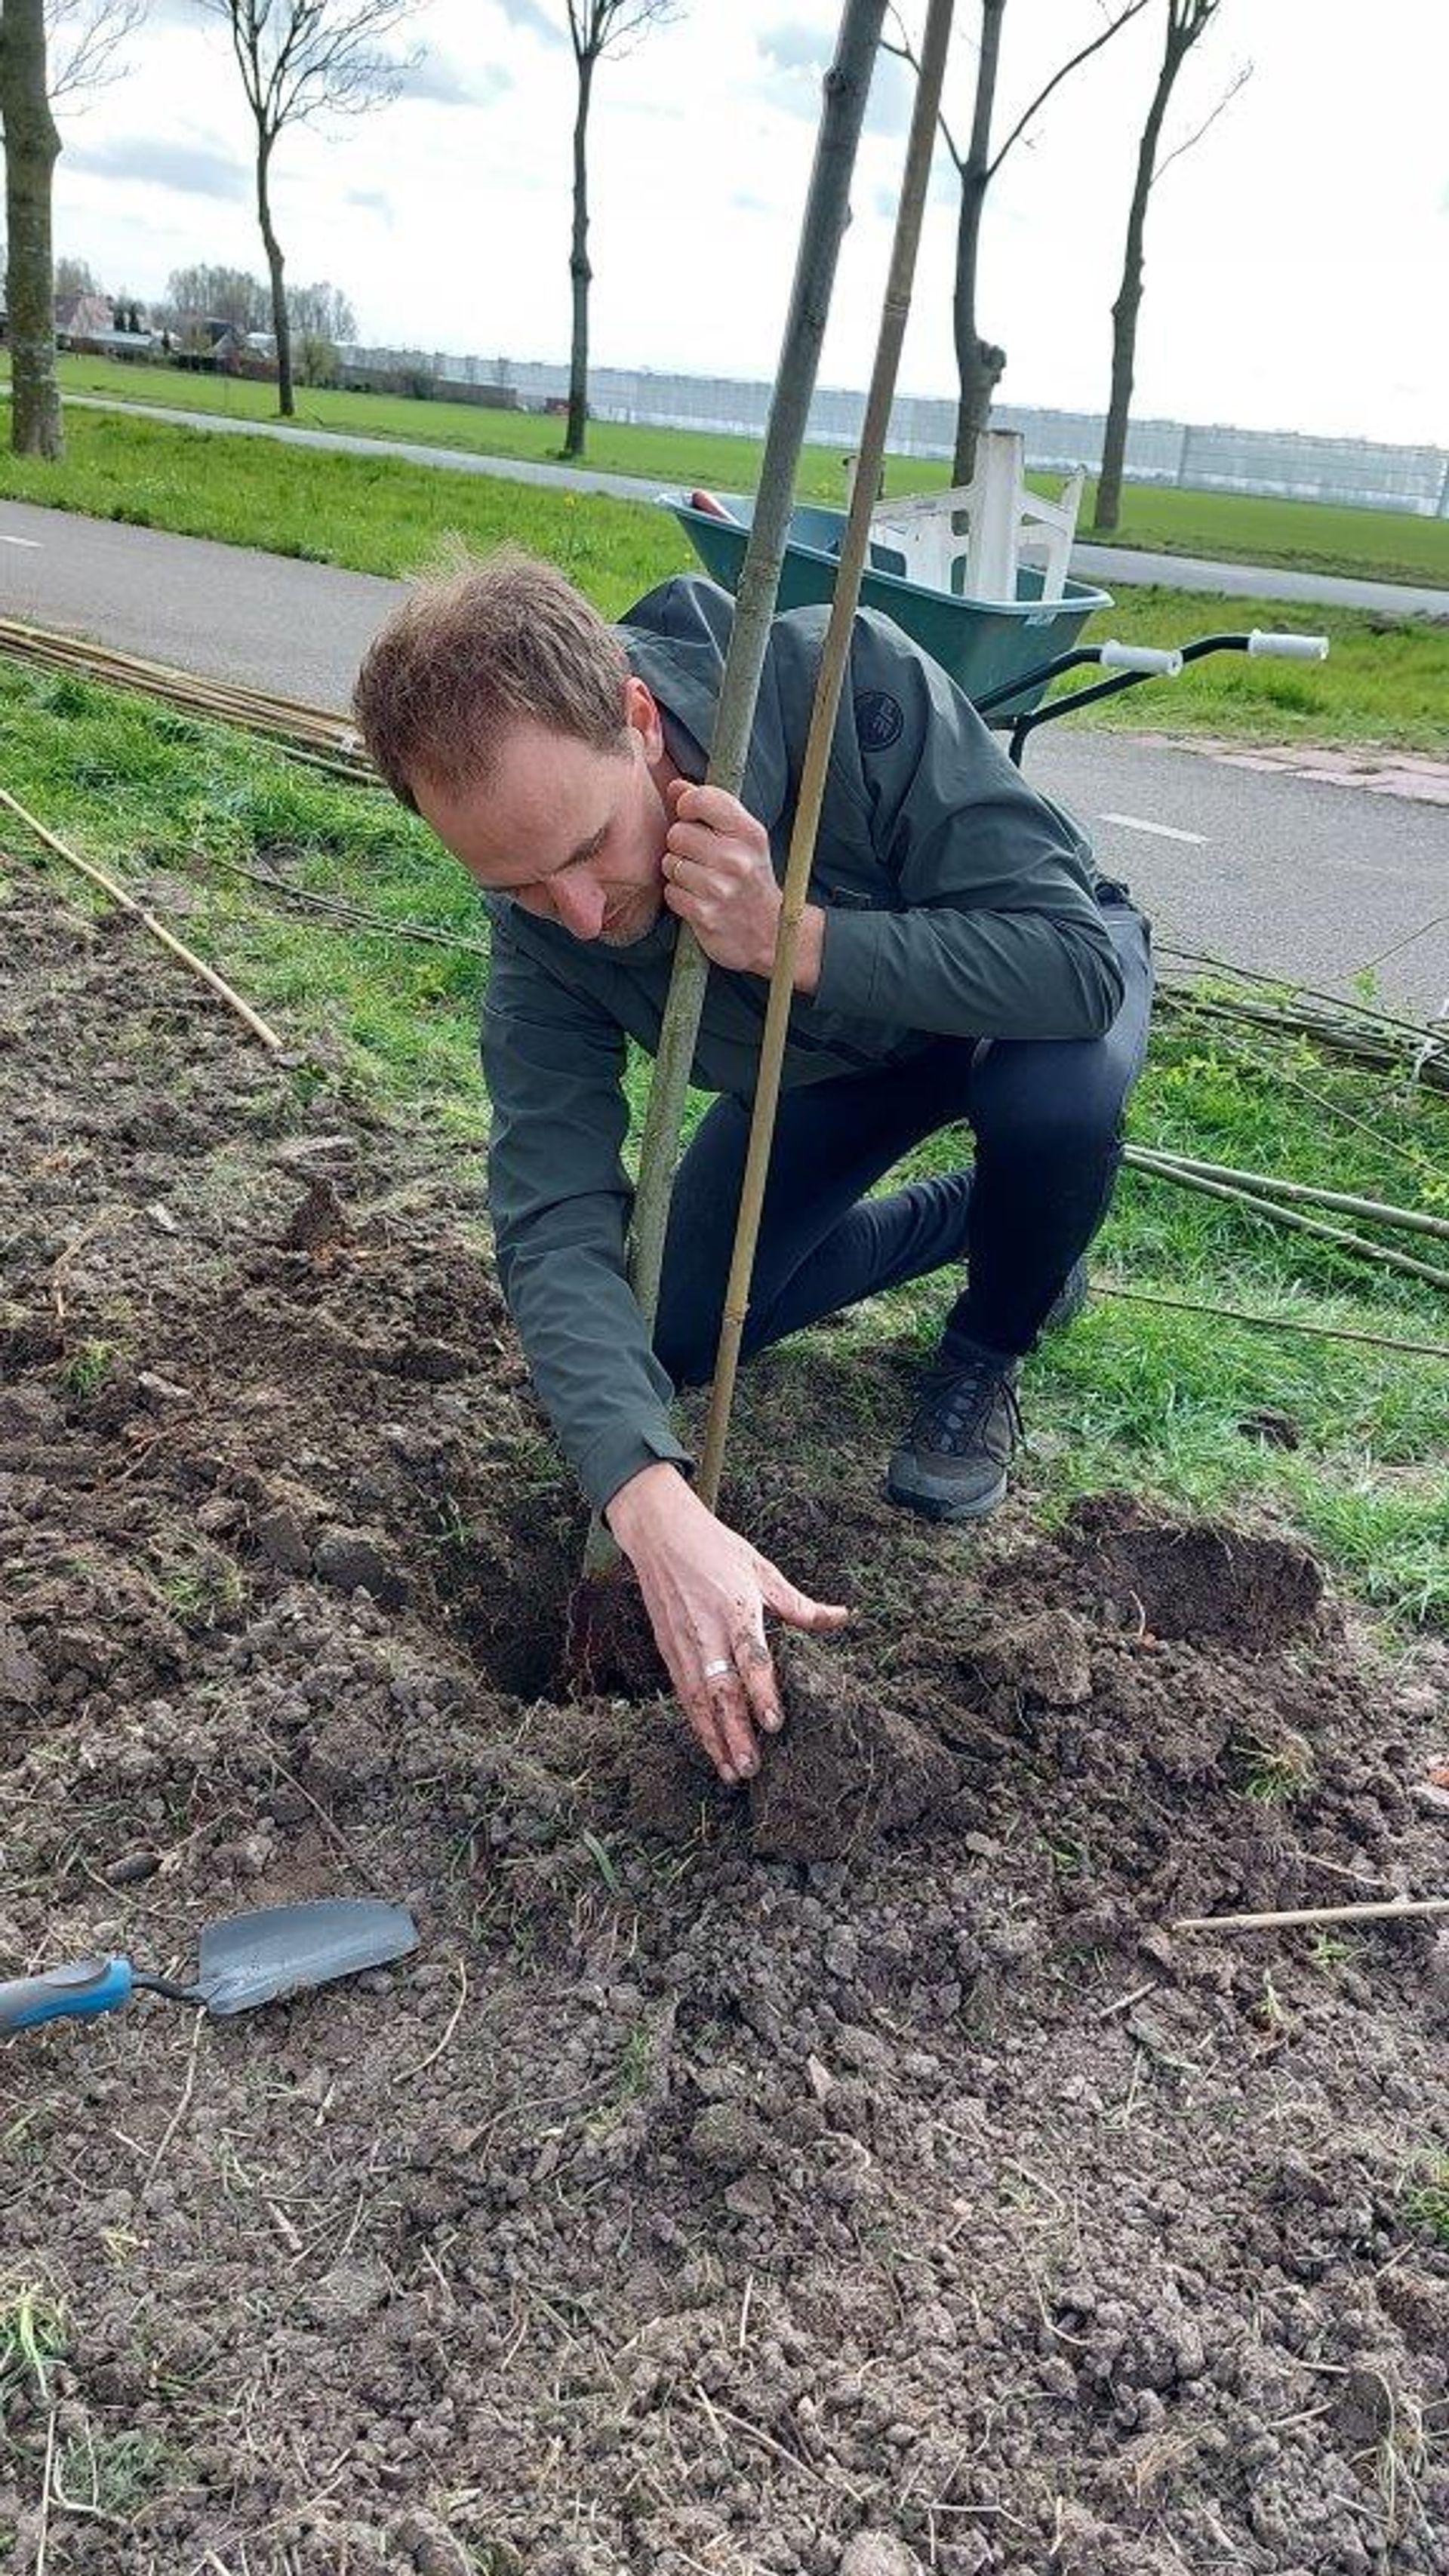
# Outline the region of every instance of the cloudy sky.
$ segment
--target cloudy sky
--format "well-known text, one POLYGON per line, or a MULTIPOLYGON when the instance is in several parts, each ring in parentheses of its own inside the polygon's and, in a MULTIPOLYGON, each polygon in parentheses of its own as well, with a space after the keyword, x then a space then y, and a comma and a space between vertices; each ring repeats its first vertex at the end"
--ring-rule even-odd
MULTIPOLYGON (((1253 72, 1201 141, 1163 174, 1153 198, 1135 403, 1139 415, 1449 445, 1449 13, 1442 0, 1227 0, 1179 80, 1164 150, 1202 126, 1246 62, 1253 72)), ((408 31, 424 54, 395 105, 281 138, 273 202, 291 280, 329 279, 349 294, 367 342, 560 361, 567 355, 570 137, 575 81, 563 0, 425 0, 408 31)), ((828 0, 681 0, 677 21, 599 68, 592 123, 593 356, 602 363, 763 378, 773 373, 837 7, 828 0)), ((1114 294, 1138 131, 1156 73, 1165 0, 1149 0, 1141 18, 1068 81, 1005 161, 987 200, 978 320, 1010 353, 1001 397, 1023 405, 1105 408, 1114 294)), ((171 269, 199 261, 263 269, 252 201, 247 108, 222 29, 197 0, 156 0, 123 79, 65 116, 56 195, 56 250, 87 259, 113 293, 161 294, 171 269)), ((871 364, 909 108, 909 73, 879 62, 820 381, 863 386, 871 364)), ((958 186, 940 152, 900 380, 905 392, 951 392, 950 289, 958 186)), ((1100 0, 1017 0, 1006 10, 995 132, 999 142, 1046 78, 1101 24, 1100 0)), ((977 8, 959 0, 946 117, 959 142, 969 128, 977 8)), ((902 0, 917 29, 922 0, 902 0)))

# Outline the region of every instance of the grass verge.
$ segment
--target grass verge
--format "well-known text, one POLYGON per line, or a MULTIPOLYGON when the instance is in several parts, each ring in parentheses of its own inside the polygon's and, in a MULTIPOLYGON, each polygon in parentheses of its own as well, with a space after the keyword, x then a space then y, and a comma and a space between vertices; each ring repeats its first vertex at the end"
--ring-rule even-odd
MULTIPOLYGON (((1104 1295, 1032 1364, 1026 1393, 1032 1436, 1019 1487, 1048 1516, 1085 1490, 1125 1484, 1171 1507, 1263 1514, 1304 1531, 1359 1595, 1397 1625, 1449 1624, 1449 1363, 1228 1322, 1225 1307, 1406 1339, 1449 1342, 1444 1295, 1135 1172, 1125 1176, 1096 1263, 1121 1284, 1198 1301, 1196 1315, 1104 1295), (1295 1448, 1263 1435, 1266 1413, 1286 1418, 1295 1448)), ((468 883, 415 820, 375 793, 328 782, 230 734, 124 696, 0 663, 0 765, 15 794, 84 853, 119 868, 307 1052, 336 1064, 379 1105, 450 1147, 481 1147, 485 1126, 473 1034, 485 969, 481 910, 468 883), (458 946, 425 945, 321 921, 233 871, 260 866, 298 887, 439 930, 458 946)), ((1312 1048, 1164 1012, 1131 1116, 1133 1137, 1220 1163, 1270 1170, 1441 1213, 1449 1209, 1449 1100, 1420 1088, 1321 1060, 1312 1048)), ((884 1299, 842 1329, 802 1338, 813 1377, 830 1372, 833 1422, 853 1421, 861 1443, 886 1446, 903 1398, 903 1371, 878 1362, 927 1351, 950 1293, 943 1282, 884 1299)), ((8 874, 37 863, 7 829, 8 874)), ((55 870, 66 901, 85 901, 81 881, 55 870)), ((147 973, 174 971, 146 947, 147 973)))
MULTIPOLYGON (((57 466, 0 454, 0 495, 376 574, 402 576, 429 562, 454 538, 481 550, 509 538, 558 562, 610 617, 671 574, 700 568, 673 518, 652 507, 413 466, 380 451, 377 458, 316 453, 105 415, 72 414, 67 457, 57 466)), ((1330 659, 1320 667, 1227 657, 1197 664, 1181 681, 1132 691, 1075 721, 1247 739, 1382 744, 1449 759, 1449 622, 1388 620, 1337 608, 1304 610, 1269 600, 1238 600, 1145 587, 1126 590, 1087 626, 1085 639, 1172 645, 1209 630, 1310 626, 1331 636, 1330 659)))
MULTIPOLYGON (((1257 496, 1128 485, 1120 524, 1108 543, 1449 588, 1449 521, 1406 513, 1343 508, 1257 496)), ((463 402, 299 389, 295 425, 545 463, 560 461, 561 423, 545 415, 489 410, 463 402)), ((750 491, 759 479, 760 440, 716 433, 594 421, 589 428, 587 461, 592 468, 670 484, 750 491)), ((58 362, 62 391, 243 419, 277 418, 273 386, 68 355, 58 362)), ((839 503, 845 491, 841 448, 827 445, 805 448, 796 486, 807 497, 839 503)), ((944 489, 950 476, 947 462, 891 455, 885 466, 888 492, 944 489)), ((1088 485, 1081 530, 1089 534, 1096 487, 1088 485)), ((1054 489, 1059 478, 1033 477, 1041 489, 1054 489)))

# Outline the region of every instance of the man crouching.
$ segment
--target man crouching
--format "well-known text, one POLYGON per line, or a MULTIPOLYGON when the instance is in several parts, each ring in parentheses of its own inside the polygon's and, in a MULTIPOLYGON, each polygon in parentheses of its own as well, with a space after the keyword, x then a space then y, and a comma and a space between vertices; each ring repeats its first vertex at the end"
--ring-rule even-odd
MULTIPOLYGON (((810 607, 774 619, 741 798, 703 784, 734 603, 696 575, 665 581, 611 627, 555 569, 510 548, 408 597, 369 648, 354 695, 357 720, 376 766, 485 890, 493 929, 482 1055, 492 1111, 488 1190, 501 1283, 540 1397, 585 1490, 635 1570, 660 1652, 693 1731, 726 1782, 748 1777, 782 1713, 763 1614, 824 1634, 848 1613, 810 1598, 697 1498, 668 1412, 673 1389, 711 1376, 732 1246, 781 891, 827 613, 810 607), (653 1341, 627 1283, 626 1040, 656 1048, 681 919, 711 962, 692 1078, 715 1095, 676 1178, 653 1341)), ((1152 984, 1147 926, 1120 888, 1096 877, 1087 843, 1065 813, 1032 792, 942 669, 882 615, 857 614, 798 950, 781 1096, 742 1357, 884 1289, 962 1263, 966 1274, 886 1474, 889 1498, 934 1520, 969 1520, 1000 1502, 1021 1423, 1016 1383, 1045 1322, 1079 1296, 1082 1256, 1106 1213, 1120 1158, 1121 1112, 1145 1055, 1152 984), (975 1150, 958 1168, 868 1195, 921 1140, 965 1123, 975 1150)))

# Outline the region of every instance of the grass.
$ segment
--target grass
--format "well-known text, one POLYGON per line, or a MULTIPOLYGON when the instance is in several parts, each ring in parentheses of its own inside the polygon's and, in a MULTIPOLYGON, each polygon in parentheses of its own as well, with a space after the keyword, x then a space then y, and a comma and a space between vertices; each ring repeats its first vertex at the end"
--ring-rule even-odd
MULTIPOLYGON (((1449 584, 1449 519, 1148 485, 1128 485, 1114 544, 1421 584, 1449 584)), ((298 389, 296 425, 545 463, 560 461, 561 422, 547 415, 491 410, 456 401, 298 389)), ((758 481, 761 441, 723 434, 596 421, 589 426, 587 462, 592 468, 669 484, 749 492, 758 481)), ((276 396, 272 386, 68 355, 58 362, 62 390, 241 419, 277 419, 276 396)), ((837 502, 844 492, 841 448, 827 445, 805 449, 796 483, 803 496, 837 502)), ((948 463, 891 455, 885 471, 888 492, 946 488, 948 463)), ((1089 485, 1082 512, 1082 533, 1089 533, 1096 487, 1089 485)), ((1037 476, 1038 487, 1053 490, 1060 478, 1037 476)))
POLYGON ((23 2392, 37 2406, 47 2406, 50 2396, 49 2368, 63 2356, 66 2348, 66 2326, 63 2308, 45 2289, 33 2283, 15 2283, 0 2287, 0 2441, 10 2398, 23 2392))
MULTIPOLYGON (((1073 1329, 1047 1346, 1030 1371, 1023 1491, 1049 1519, 1083 1492, 1127 1485, 1171 1508, 1267 1516, 1304 1533, 1363 1599, 1398 1627, 1449 1623, 1449 1363, 1229 1322, 1224 1307, 1440 1344, 1449 1340, 1442 1294, 1134 1171, 1126 1173, 1096 1259, 1098 1277, 1199 1302, 1193 1315, 1100 1293, 1073 1329), (1290 1452, 1255 1437, 1251 1419, 1268 1407, 1291 1416, 1301 1445, 1290 1452)), ((460 944, 483 940, 485 921, 470 885, 415 819, 382 797, 289 765, 276 753, 137 699, 0 663, 0 772, 23 802, 83 852, 140 881, 164 915, 168 878, 184 878, 194 904, 180 927, 308 1057, 336 1069, 373 1104, 427 1131, 443 1152, 481 1147, 486 1115, 477 1072, 475 1027, 485 963, 460 944), (322 923, 215 865, 219 860, 266 866, 296 885, 446 931, 460 947, 429 947, 322 923)), ((1449 1207, 1449 1101, 1318 1057, 1311 1050, 1162 1013, 1130 1121, 1134 1138, 1243 1168, 1273 1170, 1403 1204, 1449 1207)), ((950 1295, 945 1283, 896 1292, 844 1329, 813 1337, 812 1380, 827 1367, 856 1441, 881 1446, 901 1384, 877 1365, 882 1345, 926 1353, 950 1295)), ((33 860, 8 829, 4 865, 12 879, 33 860)), ((142 948, 152 993, 173 970, 142 948)), ((1265 1759, 1260 1795, 1289 1787, 1265 1759)), ((55 871, 68 903, 86 900, 78 880, 55 871)), ((281 1080, 336 1079, 304 1065, 281 1080)), ((749 1377, 737 1411, 748 1432, 749 1377)), ((636 1114, 646 1075, 634 1068, 636 1114)))
POLYGON ((116 1346, 104 1340, 84 1340, 67 1361, 62 1372, 62 1379, 68 1391, 85 1401, 98 1392, 112 1372, 116 1357, 116 1346))
MULTIPOLYGON (((66 458, 58 465, 0 455, 0 494, 111 520, 254 547, 280 555, 386 575, 412 572, 455 536, 480 549, 508 539, 553 557, 612 614, 685 563, 689 549, 668 516, 623 503, 406 465, 380 449, 377 458, 310 453, 261 441, 223 440, 159 423, 80 413, 70 418, 66 458)), ((0 436, 9 416, 0 409, 0 436)))
POLYGON ((160 2495, 188 2483, 188 2464, 157 2434, 129 2429, 96 2439, 88 2431, 66 2443, 56 2462, 55 2488, 77 2514, 102 2516, 125 2524, 144 2506, 154 2504, 160 2495))
POLYGON ((1312 1784, 1314 1767, 1312 1749, 1303 1737, 1289 1730, 1276 1740, 1269 1740, 1250 1726, 1235 1747, 1242 1769, 1242 1794, 1259 1805, 1272 1806, 1287 1804, 1304 1795, 1312 1784))
POLYGON ((1449 2251, 1449 2155, 1432 2155, 1425 2158, 1422 2167, 1423 2177, 1404 2193, 1405 2214, 1417 2225, 1425 2229, 1438 2245, 1449 2251))
MULTIPOLYGON (((158 423, 72 413, 67 456, 59 466, 0 454, 0 495, 383 575, 413 573, 456 538, 479 550, 509 538, 557 561, 610 617, 670 574, 698 568, 686 540, 669 514, 651 507, 410 466, 380 450, 378 458, 308 453, 259 441, 224 441, 158 423)), ((1392 621, 1334 607, 1304 612, 1275 603, 1134 587, 1088 624, 1085 639, 1173 644, 1205 631, 1310 624, 1333 639, 1324 665, 1279 664, 1237 655, 1205 660, 1178 682, 1132 691, 1078 722, 1264 740, 1374 743, 1449 758, 1449 621, 1392 621)))
POLYGON ((1322 664, 1277 662, 1240 653, 1205 658, 1175 681, 1128 691, 1072 723, 1091 722, 1109 731, 1161 730, 1175 735, 1224 737, 1284 744, 1382 745, 1449 759, 1449 622, 1387 620, 1337 606, 1232 598, 1145 586, 1120 592, 1112 610, 1089 621, 1082 640, 1089 643, 1113 636, 1130 643, 1180 644, 1204 633, 1303 628, 1329 637, 1329 655, 1322 664))

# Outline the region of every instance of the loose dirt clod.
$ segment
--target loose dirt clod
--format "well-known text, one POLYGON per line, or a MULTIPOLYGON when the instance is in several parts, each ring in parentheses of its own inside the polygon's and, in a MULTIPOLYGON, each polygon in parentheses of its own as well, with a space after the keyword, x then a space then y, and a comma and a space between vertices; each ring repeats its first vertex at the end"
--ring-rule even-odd
POLYGON ((475 1179, 424 1138, 387 1132, 333 1088, 309 1102, 180 978, 137 995, 130 958, 23 880, 3 908, 15 1043, 1 1052, 0 1557, 0 1973, 113 1948, 180 1965, 215 1914, 326 1893, 390 1893, 414 1908, 424 1948, 390 1971, 194 2032, 158 2007, 21 2034, 0 2052, 0 2559, 66 2576, 352 2576, 1184 2576, 1443 2576, 1449 2513, 1449 1944, 1429 1922, 1163 1939, 1174 1917, 1435 1890, 1444 1818, 1417 1797, 1444 1752, 1449 1659, 1427 1640, 1408 1669, 1377 1664, 1289 1541, 1163 1521, 1118 1497, 1045 1537, 1018 1510, 964 1539, 887 1511, 875 1458, 844 1442, 812 1484, 789 1407, 819 1423, 817 1356, 782 1352, 742 1403, 732 1517, 811 1589, 858 1605, 840 1641, 782 1643, 789 1723, 746 1797, 721 1790, 652 1671, 576 1693, 558 1685, 562 1615, 585 1518, 543 1435, 481 1244, 475 1179), (349 1233, 317 1260, 280 1247, 310 1145, 346 1178, 349 1233))
POLYGON ((1118 1604, 1128 1606, 1157 1636, 1221 1641, 1251 1650, 1279 1646, 1310 1631, 1324 1592, 1322 1569, 1304 1547, 1274 1538, 1257 1537, 1212 1523, 1186 1527, 1132 1526, 1138 1507, 1116 1496, 1088 1508, 1078 1519, 1092 1540, 1082 1558, 1082 1573, 1118 1604))
POLYGON ((763 1855, 804 1860, 836 1860, 945 1806, 957 1785, 956 1765, 948 1749, 897 1709, 882 1705, 869 1685, 849 1680, 831 1651, 789 1638, 778 1648, 788 1720, 785 1733, 766 1749, 762 1770, 750 1784, 749 1811, 754 1848, 763 1855))
POLYGON ((351 1229, 347 1213, 333 1183, 323 1174, 313 1179, 306 1195, 288 1220, 280 1239, 284 1249, 317 1253, 345 1240, 351 1229))

